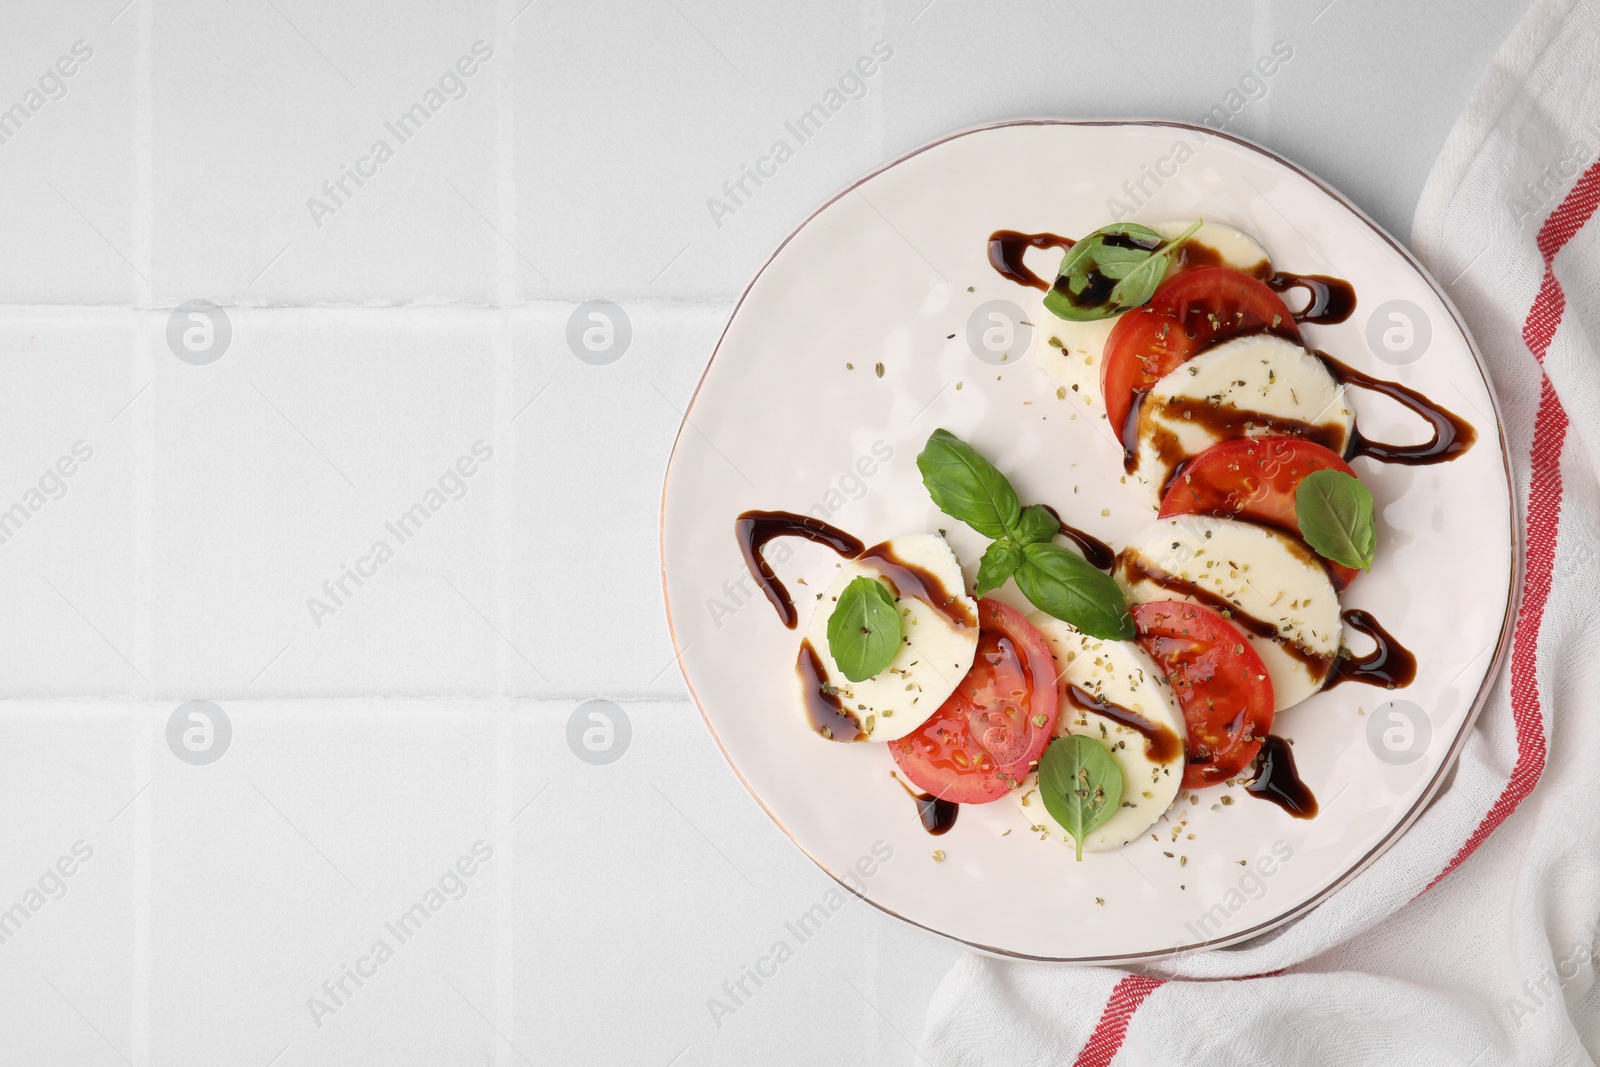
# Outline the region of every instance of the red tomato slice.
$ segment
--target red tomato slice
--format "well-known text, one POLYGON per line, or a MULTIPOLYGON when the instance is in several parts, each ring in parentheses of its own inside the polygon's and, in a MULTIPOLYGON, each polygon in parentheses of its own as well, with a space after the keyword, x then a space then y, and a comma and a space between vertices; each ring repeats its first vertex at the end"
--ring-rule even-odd
POLYGON ((896 764, 912 783, 936 797, 958 803, 982 804, 1004 797, 1037 763, 1056 726, 1059 710, 1054 661, 1047 641, 1018 611, 988 598, 979 600, 980 635, 972 668, 937 712, 919 730, 888 744, 896 764))
POLYGON ((1147 304, 1118 318, 1106 342, 1102 379, 1108 420, 1127 448, 1135 429, 1128 426, 1136 394, 1147 392, 1157 381, 1210 344, 1240 334, 1267 330, 1297 341, 1300 334, 1290 311, 1276 293, 1256 278, 1225 267, 1201 267, 1180 271, 1162 284, 1147 304))
MULTIPOLYGON (((1228 518, 1241 517, 1300 536, 1294 496, 1301 481, 1314 470, 1333 469, 1355 477, 1354 471, 1336 453, 1312 441, 1291 437, 1267 436, 1223 441, 1190 460, 1176 473, 1161 504, 1159 517, 1193 513, 1228 518)), ((1324 559, 1335 589, 1344 589, 1361 571, 1324 559)))
POLYGON ((1271 729, 1275 696, 1263 662, 1239 629, 1210 608, 1179 601, 1158 601, 1131 606, 1131 612, 1138 631, 1138 642, 1167 676, 1187 726, 1186 763, 1182 787, 1192 789, 1216 784, 1239 774, 1250 764, 1271 729))

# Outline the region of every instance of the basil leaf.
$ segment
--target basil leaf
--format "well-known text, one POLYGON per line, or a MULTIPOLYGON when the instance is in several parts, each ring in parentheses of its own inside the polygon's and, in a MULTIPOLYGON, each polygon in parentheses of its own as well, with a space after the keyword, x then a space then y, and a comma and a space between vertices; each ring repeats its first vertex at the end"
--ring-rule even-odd
POLYGON ((1032 505, 1022 511, 1015 527, 1014 539, 1020 547, 1032 543, 1050 541, 1060 530, 1060 520, 1048 509, 1041 505, 1032 505))
POLYGON ((1180 246, 1200 228, 1202 221, 1198 219, 1178 237, 1163 247, 1158 254, 1151 255, 1131 271, 1112 289, 1111 300, 1114 305, 1129 308, 1141 306, 1148 302, 1165 277, 1171 256, 1180 246))
POLYGON ((1044 297, 1044 307, 1057 317, 1071 321, 1086 321, 1103 318, 1116 313, 1103 307, 1114 281, 1123 277, 1137 264, 1148 258, 1161 243, 1160 235, 1148 228, 1136 224, 1124 223, 1104 227, 1079 240, 1064 254, 1055 283, 1044 297), (1107 239, 1120 238, 1131 239, 1134 244, 1122 242, 1107 244, 1107 239))
POLYGON ((1142 259, 1161 244, 1162 238, 1156 231, 1142 225, 1130 223, 1116 223, 1098 229, 1081 239, 1065 252, 1057 274, 1063 276, 1085 276, 1095 264, 1113 260, 1125 254, 1130 258, 1142 259), (1121 245, 1105 245, 1105 238, 1114 236, 1128 237, 1149 245, 1148 249, 1129 248, 1121 245))
POLYGON ((1116 278, 1124 277, 1133 268, 1149 259, 1152 253, 1151 249, 1158 245, 1160 240, 1158 236, 1147 238, 1139 237, 1140 242, 1148 241, 1151 247, 1114 245, 1106 244, 1102 241, 1092 248, 1090 256, 1094 268, 1107 277, 1116 278))
POLYGON ((992 539, 1006 536, 1018 520, 1021 508, 1016 494, 1006 477, 969 445, 945 429, 935 429, 917 460, 917 466, 933 501, 943 512, 967 524, 979 533, 992 539))
POLYGON ((1296 491, 1296 513, 1302 537, 1320 555, 1342 565, 1369 571, 1374 558, 1376 541, 1373 499, 1369 491, 1354 477, 1341 471, 1322 469, 1313 472, 1302 480, 1296 491))
POLYGON ((1044 295, 1043 302, 1045 309, 1058 318, 1068 321, 1091 321, 1108 317, 1111 313, 1102 312, 1101 308, 1081 306, 1065 295, 1057 288, 1053 287, 1044 295))
POLYGON ((901 646, 902 619, 894 598, 886 586, 873 578, 862 576, 851 581, 840 595, 828 622, 827 637, 830 652, 843 673, 851 682, 861 682, 876 675, 888 666, 901 646))
POLYGON ((1022 548, 1007 537, 992 542, 981 557, 975 584, 975 595, 980 598, 1003 585, 1012 576, 1022 559, 1022 548))
POLYGON ((1184 233, 1166 243, 1154 230, 1134 224, 1117 224, 1101 228, 1077 242, 1063 258, 1056 282, 1044 298, 1045 308, 1058 317, 1070 321, 1091 321, 1107 318, 1146 304, 1164 279, 1173 253, 1199 229, 1203 220, 1196 220, 1184 233), (1132 239, 1132 246, 1116 238, 1132 239))
POLYGON ((941 428, 934 432, 916 461, 932 499, 944 512, 963 521, 993 541, 980 561, 976 594, 982 596, 1013 578, 1033 605, 1094 637, 1105 639, 1131 639, 1136 632, 1122 591, 1110 577, 1052 540, 1060 528, 1059 520, 1041 504, 1022 510, 1014 490, 1003 474, 963 441, 941 428))
POLYGON ((1122 591, 1112 578, 1069 550, 1052 542, 1027 544, 1023 549, 1024 558, 1014 575, 1021 592, 1038 608, 1091 636, 1103 639, 1131 639, 1135 634, 1135 628, 1122 591))
POLYGON ((1150 262, 1149 257, 1140 257, 1101 262, 1097 266, 1099 271, 1104 277, 1116 280, 1122 280, 1139 267, 1150 262))
POLYGON ((1168 257, 1164 255, 1154 255, 1147 258, 1126 274, 1111 291, 1110 300, 1113 306, 1125 309, 1138 307, 1148 302, 1165 277, 1168 266, 1168 257))
POLYGON ((1047 811, 1075 840, 1077 861, 1082 860, 1084 838, 1111 818, 1120 806, 1124 782, 1122 773, 1107 749, 1089 736, 1069 735, 1053 740, 1043 754, 1038 771, 1039 793, 1047 811))

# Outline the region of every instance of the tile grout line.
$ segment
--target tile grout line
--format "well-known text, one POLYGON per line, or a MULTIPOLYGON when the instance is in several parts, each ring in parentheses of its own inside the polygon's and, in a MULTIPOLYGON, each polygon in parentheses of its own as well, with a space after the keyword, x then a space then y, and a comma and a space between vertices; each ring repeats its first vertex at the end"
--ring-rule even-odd
MULTIPOLYGON (((136 1067, 148 1067, 151 1061, 150 1048, 151 992, 153 986, 152 931, 152 887, 154 802, 152 798, 146 802, 133 804, 131 856, 133 987, 130 1008, 130 1054, 136 1067)), ((144 707, 131 718, 131 762, 135 777, 129 788, 139 789, 139 778, 148 784, 153 778, 155 751, 152 741, 154 730, 150 709, 144 707)))
MULTIPOLYGON (((491 1011, 501 1032, 515 1034, 516 1018, 514 933, 516 860, 514 812, 517 773, 511 700, 504 699, 511 691, 509 652, 497 642, 497 692, 502 704, 496 715, 497 804, 505 832, 503 841, 504 857, 497 873, 495 993, 491 1011)), ((520 246, 515 191, 514 113, 510 79, 503 72, 516 67, 512 24, 514 0, 500 0, 495 6, 495 40, 505 58, 495 72, 495 141, 497 186, 495 213, 501 227, 520 246)), ((494 472, 496 608, 504 629, 509 629, 504 591, 511 589, 508 570, 513 545, 512 528, 517 512, 517 449, 509 443, 505 446, 506 462, 494 472)), ((509 316, 497 312, 490 327, 495 353, 495 391, 493 427, 513 422, 517 363, 509 316)), ((502 242, 498 265, 500 304, 516 303, 516 249, 502 242)), ((505 1067, 515 1062, 515 1051, 505 1042, 495 1042, 495 1061, 505 1067)))
MULTIPOLYGON (((153 611, 155 579, 153 561, 153 435, 154 405, 148 401, 137 406, 126 415, 133 454, 131 477, 134 484, 133 533, 136 586, 144 590, 136 606, 134 654, 149 670, 153 669, 154 633, 153 611)), ((131 1052, 134 1063, 143 1067, 151 1062, 149 1043, 153 961, 151 957, 152 893, 151 881, 153 804, 142 804, 136 814, 134 856, 135 1021, 131 1052)), ((149 743, 151 708, 140 708, 140 736, 144 781, 149 781, 154 773, 155 748, 149 743)), ((153 350, 149 330, 136 326, 132 332, 133 362, 152 374, 153 350)))
MULTIPOLYGON (((514 1033, 515 1024, 514 917, 516 913, 516 858, 514 817, 515 791, 517 782, 512 708, 509 703, 500 703, 495 712, 496 726, 495 732, 497 753, 495 804, 500 816, 498 823, 505 831, 497 847, 502 857, 496 872, 495 939, 495 994, 491 1011, 501 1032, 514 1033)), ((514 1063, 512 1052, 497 1041, 496 1061, 501 1064, 514 1063)))
POLYGON ((501 242, 498 248, 498 303, 502 308, 518 304, 517 292, 518 251, 523 239, 518 227, 515 169, 514 114, 510 79, 504 76, 504 71, 516 69, 509 6, 517 0, 500 0, 496 7, 497 21, 495 37, 507 58, 495 71, 495 131, 496 174, 495 213, 500 231, 511 235, 511 243, 501 242))
POLYGON ((153 193, 153 4, 145 3, 137 12, 137 38, 133 93, 132 123, 134 194, 131 199, 132 218, 130 222, 130 255, 139 267, 140 278, 135 284, 136 299, 131 303, 134 310, 152 307, 154 302, 153 269, 154 210, 153 193))
MULTIPOLYGON (((507 464, 495 471, 494 519, 496 560, 492 572, 496 578, 492 611, 503 634, 511 632, 507 598, 502 593, 510 588, 505 571, 511 541, 510 528, 515 512, 516 448, 505 446, 507 464)), ((507 125, 507 83, 499 74, 507 65, 496 68, 495 117, 495 200, 492 208, 499 230, 517 237, 514 200, 512 200, 507 125)), ((490 324, 490 337, 494 353, 494 395, 491 418, 492 433, 507 427, 513 441, 516 433, 509 428, 515 412, 512 402, 516 378, 514 346, 505 316, 497 313, 490 324)), ((501 299, 515 288, 515 248, 503 241, 496 253, 497 292, 501 299)), ((496 694, 503 696, 510 693, 513 651, 504 640, 495 642, 496 694)), ((495 4, 496 42, 506 56, 512 52, 504 34, 506 0, 495 4)))
MULTIPOLYGON (((154 216, 153 76, 154 3, 142 3, 136 12, 137 49, 134 76, 133 137, 135 194, 132 199, 132 256, 144 268, 136 307, 149 307, 154 301, 153 276, 154 216)), ((153 970, 153 883, 155 807, 153 801, 139 805, 134 815, 134 988, 133 993, 130 1052, 137 1067, 147 1067, 151 1062, 153 970)), ((154 405, 146 402, 133 415, 134 423, 128 429, 134 448, 135 533, 137 585, 145 590, 137 610, 137 656, 152 670, 154 581, 153 568, 153 465, 154 405)), ((154 366, 150 329, 135 313, 132 326, 135 363, 143 368, 142 381, 153 380, 154 366)), ((155 752, 149 708, 140 717, 138 735, 146 782, 153 779, 155 752)))

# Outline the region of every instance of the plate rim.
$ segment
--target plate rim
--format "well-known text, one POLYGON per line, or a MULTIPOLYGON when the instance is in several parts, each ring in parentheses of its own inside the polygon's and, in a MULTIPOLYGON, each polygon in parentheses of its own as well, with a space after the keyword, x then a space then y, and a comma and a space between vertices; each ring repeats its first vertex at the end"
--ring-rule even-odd
POLYGON ((1499 399, 1474 335, 1446 291, 1408 248, 1330 184, 1303 167, 1256 142, 1233 133, 1181 121, 1157 119, 1106 119, 1084 120, 1028 116, 963 127, 919 145, 855 179, 808 214, 780 242, 753 273, 734 304, 687 405, 664 470, 658 521, 663 606, 676 664, 690 698, 722 756, 746 792, 787 839, 836 884, 884 914, 941 939, 996 958, 1068 965, 1145 964, 1241 944, 1306 916, 1365 871, 1404 836, 1438 796, 1453 773, 1474 726, 1504 668, 1524 588, 1524 544, 1518 517, 1518 484, 1499 399), (667 578, 666 509, 678 452, 689 418, 735 319, 755 284, 791 241, 831 206, 877 176, 929 150, 961 138, 994 130, 1026 126, 1115 127, 1157 127, 1194 132, 1208 139, 1220 137, 1267 158, 1306 179, 1365 224, 1404 259, 1441 301, 1464 338, 1489 398, 1507 486, 1512 574, 1496 645, 1483 680, 1450 747, 1435 772, 1404 817, 1383 838, 1323 889, 1277 916, 1230 935, 1182 946, 1131 954, 1092 956, 1044 956, 972 941, 908 918, 855 889, 801 844, 744 777, 714 727, 686 671, 675 627, 667 578))

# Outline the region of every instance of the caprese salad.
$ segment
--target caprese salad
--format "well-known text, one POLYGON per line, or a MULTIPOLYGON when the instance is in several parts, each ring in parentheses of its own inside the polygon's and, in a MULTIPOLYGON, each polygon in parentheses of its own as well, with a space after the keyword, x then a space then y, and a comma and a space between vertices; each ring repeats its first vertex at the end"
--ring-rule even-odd
POLYGON ((774 537, 800 535, 840 554, 838 573, 817 599, 800 645, 796 672, 800 707, 811 732, 830 741, 886 743, 897 775, 918 789, 924 825, 937 834, 949 829, 960 806, 1012 799, 1032 833, 1072 845, 1076 855, 1125 845, 1148 833, 1183 791, 1236 783, 1304 818, 1316 813, 1315 799, 1296 778, 1289 748, 1273 734, 1275 717, 1321 690, 1349 679, 1395 688, 1409 683, 1416 668, 1411 655, 1365 612, 1340 610, 1339 594, 1373 564, 1377 549, 1374 501, 1348 460, 1421 463, 1447 461, 1472 446, 1472 426, 1404 387, 1360 374, 1307 345, 1302 326, 1342 321, 1355 306, 1354 290, 1339 278, 1279 273, 1258 241, 1232 227, 1198 220, 1151 225, 1114 224, 1078 240, 1000 230, 990 240, 989 259, 1005 277, 1041 289, 1035 359, 1053 388, 1101 414, 1122 445, 1127 472, 1155 509, 1153 521, 1114 553, 1040 503, 1024 503, 1006 475, 955 433, 936 429, 916 460, 933 505, 987 539, 972 582, 942 532, 911 532, 870 546, 816 518, 783 512, 746 512, 736 526, 746 565, 789 627, 799 622, 791 599, 761 550, 774 537), (1362 437, 1348 390, 1373 388, 1423 416, 1434 435, 1423 445, 1391 446, 1362 437), (1038 279, 1021 261, 1027 248, 1063 248, 1055 280, 1038 279), (1378 647, 1363 657, 1343 647, 1347 628, 1366 634, 1378 647), (1293 309, 1283 297, 1297 289, 1305 298, 1293 309))

